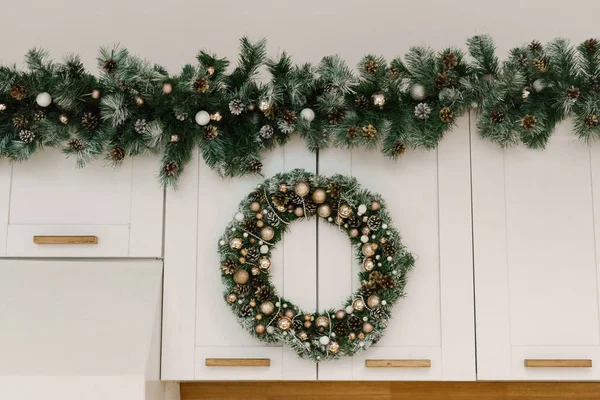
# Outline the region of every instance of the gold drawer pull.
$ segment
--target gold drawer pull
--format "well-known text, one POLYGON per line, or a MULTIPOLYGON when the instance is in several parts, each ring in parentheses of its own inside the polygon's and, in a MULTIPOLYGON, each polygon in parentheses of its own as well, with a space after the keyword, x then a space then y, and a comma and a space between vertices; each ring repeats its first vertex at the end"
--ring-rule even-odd
POLYGON ((592 368, 592 359, 524 359, 524 366, 528 368, 592 368))
POLYGON ((368 359, 365 364, 367 368, 431 368, 431 359, 384 359, 374 360, 368 359))
POLYGON ((270 367, 270 359, 266 358, 206 358, 205 363, 206 367, 270 367))
POLYGON ((40 245, 55 244, 61 245, 70 244, 98 244, 98 236, 33 236, 33 242, 40 245))

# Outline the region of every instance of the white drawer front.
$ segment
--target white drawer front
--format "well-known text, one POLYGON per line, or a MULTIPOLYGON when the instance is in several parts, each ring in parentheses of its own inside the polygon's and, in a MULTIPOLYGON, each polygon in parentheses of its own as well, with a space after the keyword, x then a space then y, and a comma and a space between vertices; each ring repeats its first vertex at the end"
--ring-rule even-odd
POLYGON ((7 256, 12 257, 127 257, 129 253, 129 225, 8 225, 7 256), (34 236, 98 236, 98 244, 36 244, 33 240, 34 236))
POLYGON ((511 367, 512 371, 511 378, 518 380, 596 380, 600 379, 600 348, 596 346, 553 346, 549 347, 543 346, 516 346, 512 348, 511 357, 511 367), (563 362, 567 360, 586 360, 591 360, 592 367, 558 367, 563 362), (559 362, 551 361, 554 366, 542 367, 526 367, 524 360, 556 360, 559 362))
POLYGON ((260 345, 255 347, 197 347, 195 350, 195 374, 194 378, 197 380, 279 380, 283 379, 283 363, 282 348, 269 346, 260 345), (228 359, 238 359, 241 364, 248 359, 268 359, 270 366, 233 366, 229 367, 217 366, 206 366, 206 359, 215 359, 219 360, 228 359))

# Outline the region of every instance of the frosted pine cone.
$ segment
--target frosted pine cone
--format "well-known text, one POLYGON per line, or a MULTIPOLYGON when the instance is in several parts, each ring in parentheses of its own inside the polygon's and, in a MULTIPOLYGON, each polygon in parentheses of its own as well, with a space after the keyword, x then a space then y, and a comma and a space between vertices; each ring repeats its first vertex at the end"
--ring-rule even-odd
POLYGON ((266 125, 262 126, 259 132, 260 137, 266 140, 268 140, 272 138, 274 134, 274 129, 269 125, 266 125))
POLYGON ((134 130, 138 133, 141 134, 146 133, 148 129, 148 125, 145 119, 139 119, 135 122, 134 126, 134 130))
POLYGON ((68 146, 72 149, 77 151, 81 151, 85 149, 85 144, 81 139, 77 138, 70 138, 68 142, 68 146))
POLYGON ((425 120, 429 118, 431 113, 431 109, 428 104, 424 103, 420 103, 415 106, 414 113, 414 115, 419 119, 425 120))
POLYGON ((32 143, 35 138, 35 133, 29 130, 22 130, 19 134, 19 136, 20 140, 26 143, 32 143))
POLYGON ((176 119, 180 121, 184 121, 188 118, 188 114, 186 113, 176 113, 176 119))
POLYGON ((229 109, 232 115, 239 115, 243 112, 245 107, 243 102, 239 99, 233 99, 229 104, 229 109))

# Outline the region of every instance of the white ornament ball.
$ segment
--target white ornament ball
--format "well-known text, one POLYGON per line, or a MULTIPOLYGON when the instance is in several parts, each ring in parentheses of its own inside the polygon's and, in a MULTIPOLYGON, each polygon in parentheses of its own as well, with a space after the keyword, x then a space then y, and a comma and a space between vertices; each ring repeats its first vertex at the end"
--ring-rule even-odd
POLYGON ((364 347, 365 345, 364 341, 360 341, 359 344, 360 347, 364 347))
POLYGON ((392 257, 390 256, 388 256, 387 259, 387 261, 392 261, 392 257))
POLYGON ((410 92, 412 98, 416 101, 421 101, 425 99, 425 89, 423 85, 416 83, 411 87, 410 92))
POLYGON ((369 237, 366 235, 362 235, 361 238, 361 242, 363 243, 367 243, 369 241, 369 237))
POLYGON ((274 333, 275 329, 273 326, 268 326, 267 329, 267 333, 270 334, 274 333))
POLYGON ((387 301, 386 300, 382 300, 381 303, 381 304, 385 306, 387 303, 387 301))
POLYGON ((319 340, 320 344, 324 345, 328 345, 330 341, 329 337, 325 336, 323 336, 319 338, 319 340))
POLYGON ((352 314, 354 310, 352 306, 348 306, 345 308, 345 312, 348 314, 352 314))
POLYGON ((244 214, 240 212, 239 212, 235 214, 235 220, 239 222, 240 222, 244 220, 244 214))
POLYGON ((244 238, 248 237, 248 233, 246 232, 244 232, 243 235, 243 237, 246 237, 244 238))
POLYGON ((261 255, 262 254, 267 254, 269 250, 268 246, 266 245, 262 245, 260 248, 261 255))
POLYGON ((388 225, 387 224, 383 224, 382 227, 383 229, 387 229, 388 227, 388 225))
POLYGON ((362 215, 362 214, 366 213, 367 209, 367 206, 363 204, 359 205, 358 209, 358 213, 362 215))
POLYGON ((207 125, 210 121, 210 114, 206 111, 203 110, 198 112, 195 116, 195 120, 197 124, 203 126, 207 125))
POLYGON ((313 121, 315 117, 315 114, 313 110, 309 108, 304 108, 306 109, 301 110, 300 114, 301 118, 309 122, 313 121))
POLYGON ((47 107, 51 104, 52 100, 52 98, 50 94, 46 92, 45 92, 38 94, 36 98, 36 103, 41 107, 47 107))

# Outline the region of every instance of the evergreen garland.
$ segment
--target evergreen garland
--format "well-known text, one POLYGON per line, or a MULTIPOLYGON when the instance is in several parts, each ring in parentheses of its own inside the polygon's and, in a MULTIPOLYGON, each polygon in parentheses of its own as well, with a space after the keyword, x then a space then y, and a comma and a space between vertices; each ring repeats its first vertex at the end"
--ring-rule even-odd
POLYGON ((492 39, 487 36, 474 36, 467 41, 469 58, 458 48, 447 48, 437 53, 425 47, 411 48, 405 56, 389 62, 375 55, 366 55, 353 72, 338 56, 327 56, 316 66, 308 64, 296 65, 285 52, 278 59, 267 59, 265 40, 254 43, 243 37, 238 65, 229 70, 229 61, 204 51, 198 54, 197 63, 184 66, 180 73, 171 76, 164 68, 133 56, 121 47, 101 48, 98 58, 99 78, 87 73, 77 56, 69 56, 62 63, 53 62, 45 51, 34 49, 26 54, 27 72, 8 66, 0 67, 0 155, 19 162, 45 146, 56 147, 77 158, 79 166, 99 156, 118 166, 124 158, 144 153, 162 154, 160 173, 161 180, 174 185, 197 145, 208 166, 227 177, 262 172, 261 155, 268 150, 286 143, 295 132, 302 136, 311 150, 332 146, 347 148, 380 148, 384 155, 395 159, 411 148, 434 148, 459 117, 474 106, 478 109, 477 126, 480 134, 503 147, 523 143, 530 148, 544 148, 556 124, 567 117, 573 117, 576 136, 589 142, 600 136, 600 53, 597 40, 589 39, 575 48, 562 38, 544 45, 536 41, 511 50, 509 58, 503 62, 498 59, 492 39), (257 72, 264 65, 272 77, 268 83, 259 82, 257 72))
POLYGON ((302 357, 318 362, 356 354, 375 343, 381 338, 390 318, 393 305, 402 296, 408 272, 414 264, 414 257, 401 245, 399 232, 391 226, 391 218, 381 197, 362 188, 354 178, 340 175, 326 177, 298 169, 273 176, 262 183, 239 204, 238 211, 219 242, 222 277, 225 286, 224 297, 243 328, 262 341, 269 343, 279 342, 288 345, 302 357), (361 288, 349 297, 341 308, 314 312, 303 311, 291 301, 280 296, 270 280, 271 252, 294 221, 320 216, 344 232, 356 248, 356 258, 363 268, 359 274, 361 288), (313 203, 317 207, 307 207, 313 203))

